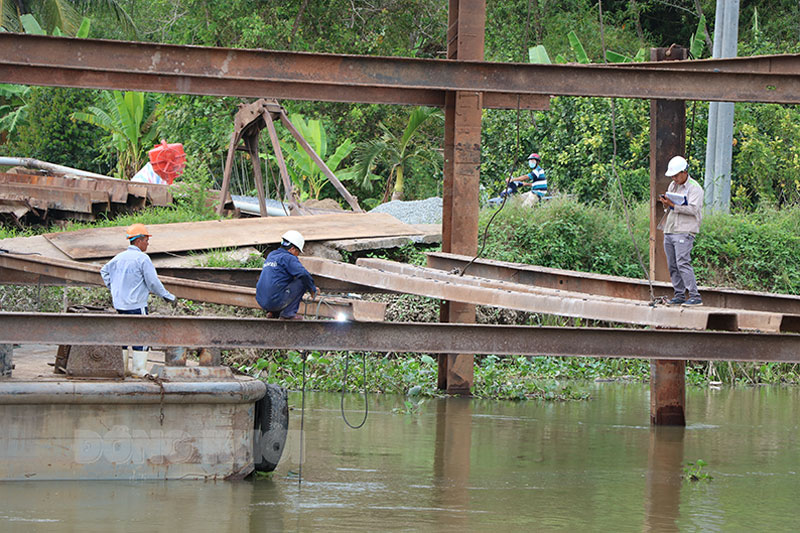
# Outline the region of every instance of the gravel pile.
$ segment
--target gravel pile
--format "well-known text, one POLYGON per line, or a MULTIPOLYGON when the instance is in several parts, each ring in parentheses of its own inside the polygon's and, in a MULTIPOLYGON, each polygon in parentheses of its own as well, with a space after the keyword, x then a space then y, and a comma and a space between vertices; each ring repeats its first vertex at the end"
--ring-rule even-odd
POLYGON ((380 205, 371 210, 371 212, 387 213, 407 224, 436 224, 441 223, 442 219, 443 200, 437 196, 423 200, 413 201, 403 201, 395 200, 380 205))

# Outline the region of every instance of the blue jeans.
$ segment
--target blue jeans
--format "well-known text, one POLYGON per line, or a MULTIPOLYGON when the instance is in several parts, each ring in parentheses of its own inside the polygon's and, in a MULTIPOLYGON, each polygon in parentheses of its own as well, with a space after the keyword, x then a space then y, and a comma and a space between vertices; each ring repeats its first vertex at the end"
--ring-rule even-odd
MULTIPOLYGON (((132 315, 148 315, 148 306, 141 309, 123 310, 116 309, 119 314, 132 315)), ((132 348, 135 350, 145 350, 149 347, 145 346, 133 346, 132 348)))

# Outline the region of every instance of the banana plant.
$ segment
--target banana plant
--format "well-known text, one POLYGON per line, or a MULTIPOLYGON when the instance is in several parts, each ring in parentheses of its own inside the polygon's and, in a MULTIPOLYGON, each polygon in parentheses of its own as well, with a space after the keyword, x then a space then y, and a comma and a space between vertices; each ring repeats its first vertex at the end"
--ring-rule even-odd
POLYGON ((156 125, 159 110, 155 98, 151 95, 139 92, 102 91, 101 96, 101 106, 90 106, 87 113, 77 112, 71 115, 72 120, 79 120, 99 127, 109 133, 107 150, 115 152, 117 159, 117 169, 115 173, 119 178, 130 178, 145 164, 147 156, 146 151, 153 145, 158 133, 156 125))
MULTIPOLYGON (((306 120, 301 114, 291 114, 290 120, 325 164, 337 177, 340 181, 350 178, 350 169, 340 170, 339 166, 342 162, 355 148, 350 138, 346 139, 334 150, 333 154, 328 155, 328 142, 326 133, 321 121, 317 119, 306 120)), ((302 200, 310 198, 319 199, 323 189, 328 180, 307 152, 295 140, 295 146, 283 146, 283 151, 287 161, 287 171, 302 200)), ((274 156, 270 156, 269 160, 274 160, 274 156)))
MULTIPOLYGON (((647 54, 647 48, 640 48, 634 58, 611 50, 606 50, 606 60, 611 63, 642 62, 646 60, 647 54)), ((578 63, 581 64, 590 64, 591 60, 577 35, 574 30, 569 32, 568 37, 568 41, 578 63)), ((529 48, 529 62, 537 64, 551 64, 552 62, 547 51, 543 45, 538 45, 529 48)), ((557 64, 564 64, 569 62, 563 55, 558 54, 554 61, 557 64)))
MULTIPOLYGON (((18 128, 27 124, 28 109, 26 101, 31 89, 23 85, 0 84, 0 135, 2 139, 7 140, 13 138, 18 128)), ((47 33, 41 26, 36 18, 29 13, 18 17, 18 22, 25 33, 39 35, 46 35, 47 33)), ((87 38, 90 30, 90 20, 84 17, 75 35, 79 38, 87 38)), ((0 0, 0 11, 11 13, 10 9, 11 3, 4 0, 0 0)), ((56 26, 53 30, 53 35, 62 35, 60 28, 56 26)))
POLYGON ((7 84, 0 84, 0 134, 7 140, 13 138, 16 132, 17 128, 26 124, 28 113, 27 98, 30 93, 30 88, 26 86, 7 84))
POLYGON ((704 50, 706 37, 706 26, 705 15, 701 15, 696 32, 691 36, 689 49, 690 55, 693 59, 701 59, 704 50))

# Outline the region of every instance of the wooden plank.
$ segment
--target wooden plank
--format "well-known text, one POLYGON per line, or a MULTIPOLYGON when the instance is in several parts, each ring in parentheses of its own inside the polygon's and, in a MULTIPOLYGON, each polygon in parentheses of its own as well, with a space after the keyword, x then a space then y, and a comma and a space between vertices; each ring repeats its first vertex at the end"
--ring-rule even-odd
MULTIPOLYGON (((431 278, 411 275, 411 271, 421 267, 402 266, 402 273, 393 272, 310 257, 300 257, 303 264, 312 274, 375 287, 388 290, 471 304, 494 306, 524 311, 623 323, 698 330, 711 328, 724 329, 738 329, 737 314, 729 311, 709 308, 675 307, 652 307, 646 303, 546 289, 534 289, 530 287, 476 278, 451 276, 446 279, 435 279, 436 275, 448 275, 432 269, 431 278), (492 286, 501 283, 503 288, 492 286)), ((758 316, 760 331, 780 331, 782 323, 782 317, 773 313, 751 313, 758 316)))
MULTIPOLYGON (((330 215, 317 215, 302 217, 278 217, 206 221, 155 225, 148 226, 151 236, 148 253, 162 253, 279 243, 283 233, 290 229, 300 231, 308 242, 313 241, 364 237, 419 234, 414 228, 399 221, 390 215, 382 213, 345 213, 330 215)), ((123 227, 109 227, 68 232, 45 234, 48 240, 73 259, 81 259, 111 257, 127 247, 123 227)))

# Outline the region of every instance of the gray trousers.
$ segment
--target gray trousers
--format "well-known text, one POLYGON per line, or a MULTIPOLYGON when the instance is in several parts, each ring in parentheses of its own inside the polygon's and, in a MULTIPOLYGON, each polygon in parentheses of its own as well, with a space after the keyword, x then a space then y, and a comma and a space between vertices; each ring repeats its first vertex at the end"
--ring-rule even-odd
POLYGON ((689 294, 689 298, 700 296, 697 287, 695 275, 691 263, 691 253, 695 237, 694 235, 687 233, 681 234, 664 234, 664 247, 670 276, 675 296, 685 298, 687 289, 689 294))

